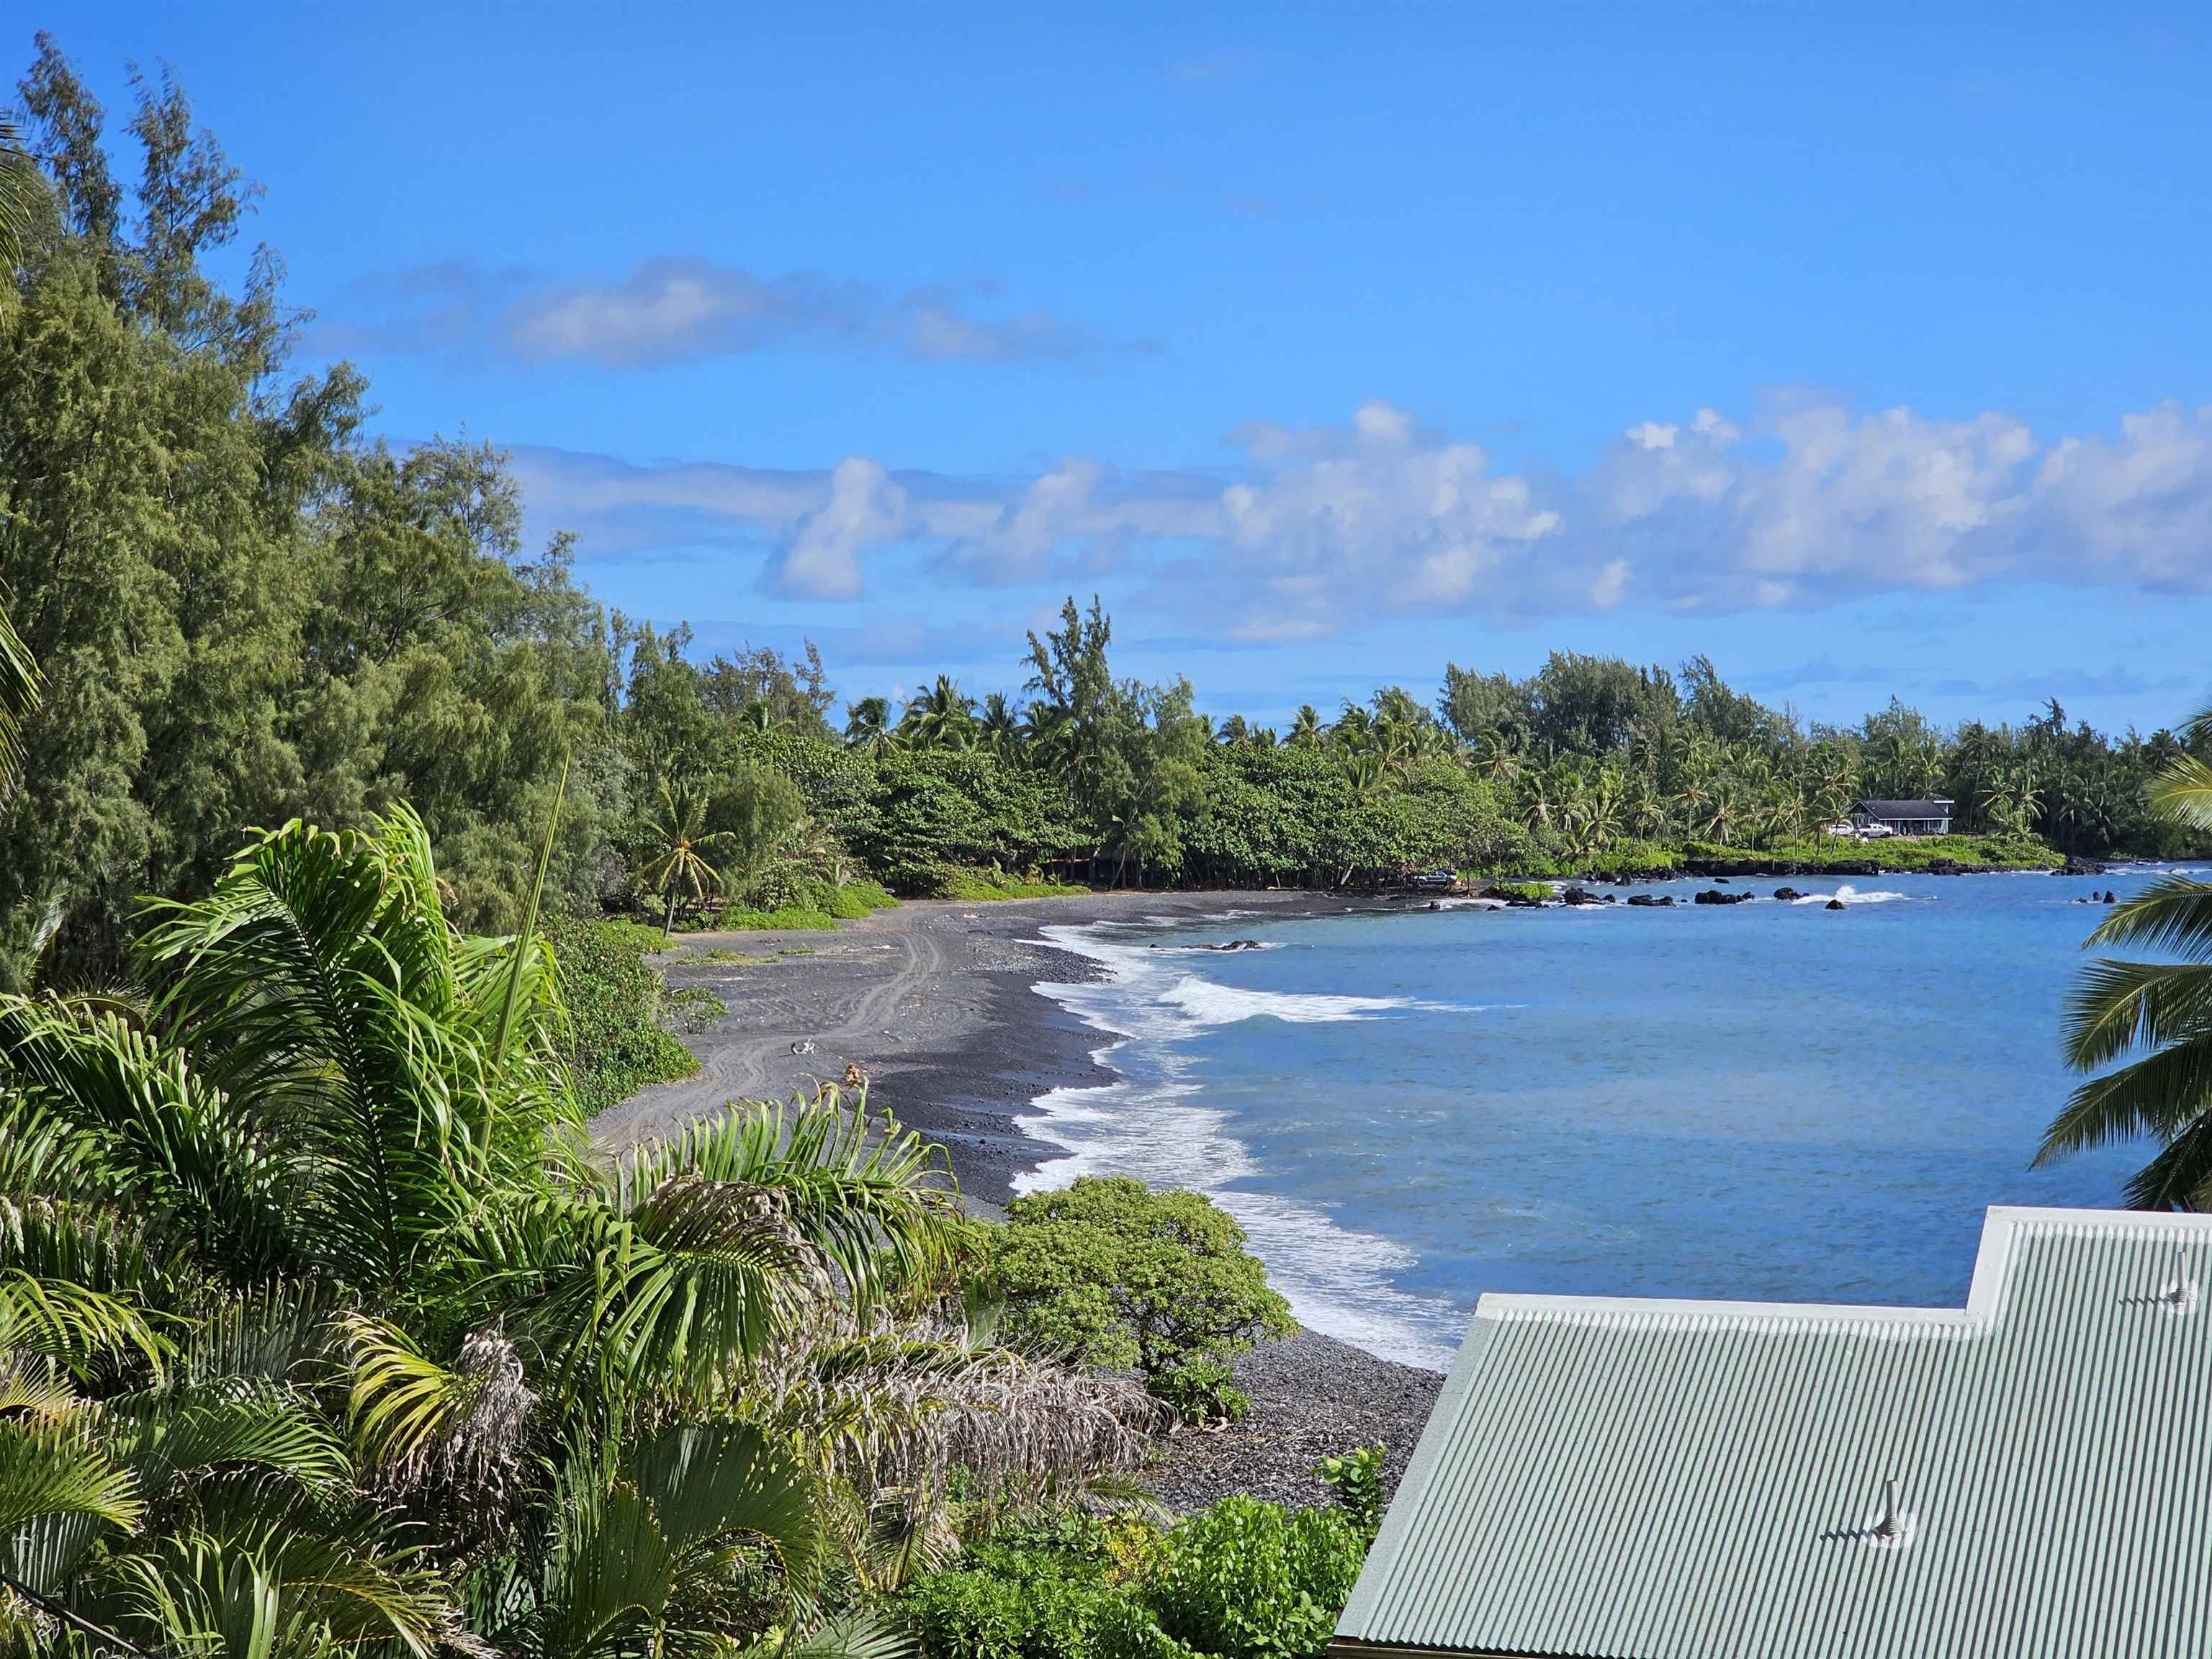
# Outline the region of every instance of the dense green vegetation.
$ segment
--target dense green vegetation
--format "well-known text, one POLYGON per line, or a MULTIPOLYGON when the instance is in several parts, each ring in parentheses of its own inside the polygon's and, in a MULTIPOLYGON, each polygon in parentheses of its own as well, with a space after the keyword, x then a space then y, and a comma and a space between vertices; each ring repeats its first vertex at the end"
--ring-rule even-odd
POLYGON ((1188 1422, 1241 1414, 1247 1401, 1230 1386, 1225 1358, 1264 1335, 1285 1335, 1291 1328, 1286 1303, 1272 1290, 1236 1222, 1203 1195, 1186 1190, 1155 1191, 1134 1178, 1085 1176, 1064 1189, 1017 1198, 990 1249, 990 1282, 1006 1302, 1006 1327, 1023 1342, 1091 1365, 1139 1371, 1152 1391, 1188 1422))
MULTIPOLYGON (((2212 884, 2178 873, 2163 877, 2114 909, 2087 942, 2090 946, 2136 947, 2156 953, 2151 961, 2099 960, 2084 969, 2067 1009, 2064 1033, 2069 1060, 2078 1071, 2098 1073, 2078 1087, 2047 1132, 2037 1162, 2049 1162, 2087 1147, 2145 1136, 2161 1150, 2130 1182, 2129 1200, 2137 1207, 2212 1210, 2212 884)), ((2212 768, 2192 754, 2173 760, 2150 790, 2151 810, 2189 834, 2212 835, 2212 768)), ((2186 728, 2194 739, 2212 731, 2212 708, 2197 714, 2186 728)))
POLYGON ((1372 1536, 1346 1507, 1294 1510, 1238 1494, 1164 1531, 1142 1521, 1063 1515, 1045 1524, 1011 1528, 965 1553, 956 1566, 921 1578, 902 1599, 905 1617, 929 1659, 1290 1659, 1323 1653, 1372 1536))
POLYGON ((1029 641, 1019 696, 970 698, 945 676, 896 710, 874 696, 838 704, 819 656, 749 650, 700 659, 688 635, 606 613, 575 583, 568 541, 525 548, 515 483, 489 446, 439 439, 401 452, 364 436, 368 388, 348 364, 301 374, 275 256, 258 252, 233 289, 211 276, 254 193, 168 80, 140 82, 125 167, 110 158, 105 114, 48 40, 19 90, 35 167, 9 170, 16 275, 0 318, 0 592, 21 645, 0 635, 0 742, 27 762, 0 810, 0 983, 97 979, 123 969, 141 893, 206 894, 246 827, 299 818, 356 827, 406 799, 428 830, 455 918, 471 928, 513 927, 536 832, 568 778, 550 873, 555 908, 687 920, 836 919, 854 882, 968 901, 1078 884, 1372 885, 1423 866, 1539 876, 1660 865, 1706 847, 1800 854, 1820 824, 1859 794, 1954 796, 1961 830, 2081 851, 2176 852, 2203 834, 2146 811, 2143 784, 2200 737, 2103 738, 2051 709, 2028 722, 1939 732, 1897 703, 1849 729, 1809 728, 1730 688, 1700 659, 1679 672, 1561 653, 1526 680, 1450 667, 1434 702, 1394 686, 1326 717, 1309 707, 1281 731, 1200 713, 1187 681, 1151 686, 1114 675, 1111 623, 1094 602, 1029 641), (43 704, 29 701, 31 662, 46 679, 43 704))
POLYGON ((555 916, 545 926, 556 959, 561 1001, 567 1015, 566 1054, 577 1103, 588 1118, 650 1084, 692 1074, 697 1063, 669 1030, 667 993, 659 973, 645 960, 636 927, 622 923, 555 916))
MULTIPOLYGON (((252 839, 203 899, 150 907, 128 993, 0 998, 0 1312, 9 1412, 0 1413, 0 1565, 44 1598, 148 1650, 249 1656, 428 1651, 457 1642, 550 1659, 672 1651, 883 1651, 873 1611, 962 1528, 1079 1494, 1138 1459, 1155 1411, 1133 1387, 993 1341, 961 1313, 976 1243, 937 1152, 830 1091, 787 1109, 744 1105, 611 1165, 586 1152, 560 988, 588 983, 539 937, 470 938, 447 921, 425 825, 404 805, 366 834, 290 825, 252 839)), ((643 993, 620 969, 635 943, 587 933, 614 959, 606 1008, 643 993)), ((0 1604, 13 1638, 31 1635, 25 1603, 0 1604)))

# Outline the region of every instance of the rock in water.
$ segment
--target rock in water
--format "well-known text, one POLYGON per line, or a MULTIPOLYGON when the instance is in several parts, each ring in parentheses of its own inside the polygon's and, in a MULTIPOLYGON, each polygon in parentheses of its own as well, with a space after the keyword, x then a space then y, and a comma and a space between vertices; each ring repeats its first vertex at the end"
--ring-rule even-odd
POLYGON ((1776 900, 1784 902, 1793 902, 1804 896, 1792 887, 1784 886, 1775 890, 1773 896, 1776 900))
POLYGON ((1676 900, 1670 895, 1637 894, 1631 896, 1626 902, 1629 906, 1639 908, 1662 908, 1673 906, 1676 900))
POLYGON ((1749 901, 1756 896, 1748 892, 1741 894, 1723 893, 1714 888, 1698 891, 1693 897, 1693 902, 1699 905, 1732 905, 1749 901))
POLYGON ((1824 908, 1828 910, 1834 911, 1841 911, 1847 908, 1840 899, 1831 898, 1824 908))

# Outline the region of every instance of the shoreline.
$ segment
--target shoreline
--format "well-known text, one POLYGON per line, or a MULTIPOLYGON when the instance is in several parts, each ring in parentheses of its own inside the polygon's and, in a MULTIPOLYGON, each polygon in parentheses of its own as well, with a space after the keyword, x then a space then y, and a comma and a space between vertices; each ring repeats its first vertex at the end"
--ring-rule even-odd
MULTIPOLYGON (((1203 892, 1089 894, 1036 900, 908 902, 830 932, 686 934, 653 959, 674 989, 703 985, 729 1006, 708 1030, 681 1039, 702 1063, 694 1077, 646 1089, 604 1112, 590 1126, 595 1141, 617 1151, 661 1135, 732 1097, 777 1099, 858 1064, 869 1079, 870 1103, 945 1149, 970 1212, 997 1218, 1018 1178, 1051 1162, 1063 1149, 1024 1126, 1039 1118, 1036 1099, 1056 1089, 1108 1086, 1123 1075, 1094 1057, 1121 1039, 1089 1024, 1035 987, 1103 981, 1101 964, 1038 937, 1042 927, 1155 918, 1201 924, 1237 911, 1285 919, 1429 908, 1428 897, 1234 890, 1203 892)), ((1301 1328, 1290 1337, 1232 1357, 1232 1371, 1253 1402, 1249 1418, 1227 1431, 1170 1433, 1141 1479, 1170 1510, 1188 1514, 1234 1492, 1297 1504, 1330 1501, 1314 1470, 1322 1456, 1382 1441, 1387 1489, 1395 1489, 1444 1381, 1441 1372, 1389 1359, 1331 1336, 1301 1328)))
POLYGON ((1040 983, 1096 983, 1105 973, 1095 961, 1038 937, 1043 927, 1156 918, 1204 924, 1238 911, 1285 919, 1428 908, 1427 895, 1362 896, 1295 890, 1127 892, 973 902, 954 900, 908 901, 833 931, 704 932, 683 935, 652 959, 674 990, 706 988, 728 1006, 708 1029, 680 1038, 701 1063, 695 1076, 641 1090, 592 1121, 593 1139, 617 1151, 660 1135, 732 1098, 778 1099, 858 1067, 868 1077, 871 1105, 945 1148, 963 1197, 981 1213, 993 1214, 1013 1196, 1015 1182, 1064 1154, 1060 1145, 1024 1127, 1039 1118, 1035 1102, 1053 1090, 1107 1086, 1121 1076, 1095 1057, 1117 1042, 1034 988, 1040 983))

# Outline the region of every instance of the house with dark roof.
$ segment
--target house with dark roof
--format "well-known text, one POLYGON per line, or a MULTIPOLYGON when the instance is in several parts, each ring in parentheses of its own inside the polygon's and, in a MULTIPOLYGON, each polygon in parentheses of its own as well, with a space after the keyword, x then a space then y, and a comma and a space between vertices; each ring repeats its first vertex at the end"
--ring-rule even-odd
POLYGON ((1345 1659, 1466 1656, 1595 1659, 1942 1659, 2124 1655, 2168 1659, 2212 1652, 2212 1437, 2201 1407, 2212 1371, 2212 1215, 1993 1207, 1987 1214, 1966 1307, 1945 1310, 1486 1294, 1340 1620, 1333 1651, 1345 1659))
POLYGON ((1906 836, 1931 836, 1949 834, 1954 799, 1939 798, 1926 799, 1863 799, 1856 802, 1849 816, 1850 822, 1863 830, 1876 825, 1891 834, 1906 836))

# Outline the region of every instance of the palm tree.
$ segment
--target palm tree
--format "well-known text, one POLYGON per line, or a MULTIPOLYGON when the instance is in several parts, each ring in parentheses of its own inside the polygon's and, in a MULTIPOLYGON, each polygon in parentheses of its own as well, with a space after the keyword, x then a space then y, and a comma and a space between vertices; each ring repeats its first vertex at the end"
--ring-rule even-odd
POLYGON ((663 936, 672 934, 673 916, 680 896, 688 890, 693 902, 700 902, 721 887, 721 873, 714 860, 729 851, 731 837, 707 830, 708 798, 703 790, 662 783, 659 811, 645 821, 651 850, 639 874, 650 890, 666 895, 663 936))
POLYGON ((1022 720, 1003 693, 993 692, 985 697, 978 722, 983 744, 997 753, 1009 754, 1018 746, 1022 733, 1022 720))
MULTIPOLYGON (((2132 1054, 2137 1057, 2080 1085, 2048 1129, 2035 1161, 2045 1164, 2088 1147, 2148 1134, 2163 1143, 2160 1152, 2128 1183, 2128 1199, 2139 1208, 2212 1210, 2212 884, 2175 874, 2161 878, 2112 913, 2087 941, 2090 945, 2143 946, 2171 959, 2154 962, 2100 959, 2084 969, 2069 1001, 2064 1030, 2068 1060, 2076 1070, 2090 1073, 2132 1054)), ((2160 773, 2148 792, 2154 817, 2212 834, 2212 768, 2185 754, 2160 773)), ((2194 740, 2212 734, 2212 708, 2196 715, 2185 733, 2194 740)))
POLYGON ((1316 709, 1309 702, 1301 706, 1294 718, 1287 740, 1289 746, 1304 748, 1316 746, 1322 741, 1322 729, 1316 709))
POLYGON ((908 703, 900 726, 917 744, 927 747, 965 748, 972 744, 976 732, 973 702, 960 693, 957 682, 940 673, 930 688, 908 703))
POLYGON ((872 753, 879 750, 885 740, 890 723, 889 701, 879 696, 871 696, 859 700, 850 706, 845 733, 846 741, 852 746, 867 749, 872 753))
POLYGON ((421 822, 403 809, 368 835, 331 836, 295 823, 254 840, 205 901, 157 907, 137 960, 146 984, 128 999, 0 998, 0 1566, 104 1645, 259 1659, 362 1648, 427 1659, 434 1646, 555 1659, 744 1651, 774 1632, 796 1653, 881 1651, 879 1632, 822 1621, 817 1595, 831 1568, 866 1587, 887 1585, 946 1534, 954 1491, 989 1508, 1133 1463, 1148 1410, 1138 1391, 1003 1352, 936 1310, 969 1240, 940 1153, 830 1089, 787 1109, 739 1106, 609 1166, 588 1158, 559 1054, 562 1018, 542 939, 465 939, 446 921, 421 822))

